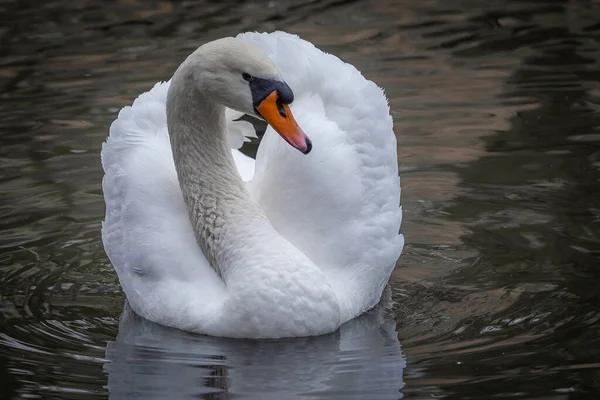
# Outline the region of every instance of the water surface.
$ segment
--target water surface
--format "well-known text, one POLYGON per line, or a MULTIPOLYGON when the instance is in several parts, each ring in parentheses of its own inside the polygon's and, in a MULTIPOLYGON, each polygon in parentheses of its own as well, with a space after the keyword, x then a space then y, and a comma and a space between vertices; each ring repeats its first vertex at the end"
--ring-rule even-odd
POLYGON ((372 1, 134 2, 51 1, 1 2, 0 43, 0 248, 0 398, 82 399, 87 398, 296 398, 381 399, 418 398, 475 399, 482 398, 563 399, 595 398, 600 392, 600 5, 593 1, 372 1), (209 40, 248 30, 270 31, 278 29, 294 32, 353 64, 387 90, 394 118, 403 188, 405 251, 390 282, 389 297, 380 308, 331 335, 318 338, 266 342, 232 341, 187 334, 146 322, 127 311, 117 278, 103 251, 99 232, 104 210, 101 188, 100 147, 118 110, 160 80, 166 80, 193 49, 209 40))

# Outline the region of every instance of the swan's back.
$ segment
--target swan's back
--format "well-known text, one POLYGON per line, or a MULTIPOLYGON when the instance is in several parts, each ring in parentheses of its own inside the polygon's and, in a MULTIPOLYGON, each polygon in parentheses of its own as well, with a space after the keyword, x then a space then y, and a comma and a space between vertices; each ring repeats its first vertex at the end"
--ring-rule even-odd
POLYGON ((259 148, 252 188, 253 194, 277 230, 306 254, 328 274, 347 318, 351 318, 376 304, 402 250, 405 241, 399 231, 402 215, 400 204, 400 181, 398 175, 396 141, 387 100, 381 88, 371 81, 365 79, 357 69, 294 35, 280 32, 269 34, 247 33, 237 36, 258 45, 273 60, 294 92, 295 99, 291 107, 297 121, 313 142, 313 152, 305 156, 293 150, 269 127, 259 148))

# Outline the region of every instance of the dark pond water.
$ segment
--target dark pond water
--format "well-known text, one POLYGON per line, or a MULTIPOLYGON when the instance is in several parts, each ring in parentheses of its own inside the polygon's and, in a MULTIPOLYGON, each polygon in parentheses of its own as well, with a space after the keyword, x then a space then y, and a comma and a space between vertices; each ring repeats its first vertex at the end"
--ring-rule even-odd
POLYGON ((86 399, 97 398, 130 399, 231 398, 280 399, 298 398, 381 399, 415 398, 476 399, 594 399, 600 392, 600 10, 597 1, 250 1, 246 2, 90 1, 29 1, 0 1, 0 398, 86 399), (279 29, 296 33, 353 64, 386 89, 391 102, 398 139, 407 244, 382 307, 326 337, 267 342, 234 341, 190 335, 151 324, 123 309, 124 296, 101 245, 99 229, 103 214, 99 152, 116 112, 157 81, 167 79, 184 57, 202 42, 243 31, 279 29))

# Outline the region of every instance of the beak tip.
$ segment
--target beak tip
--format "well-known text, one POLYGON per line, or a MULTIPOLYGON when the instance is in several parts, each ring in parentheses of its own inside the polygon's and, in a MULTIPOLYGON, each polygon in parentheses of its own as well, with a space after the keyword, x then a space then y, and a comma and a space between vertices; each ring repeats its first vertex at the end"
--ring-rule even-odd
POLYGON ((310 139, 308 138, 305 139, 306 148, 302 153, 305 155, 309 153, 312 149, 312 143, 310 139))

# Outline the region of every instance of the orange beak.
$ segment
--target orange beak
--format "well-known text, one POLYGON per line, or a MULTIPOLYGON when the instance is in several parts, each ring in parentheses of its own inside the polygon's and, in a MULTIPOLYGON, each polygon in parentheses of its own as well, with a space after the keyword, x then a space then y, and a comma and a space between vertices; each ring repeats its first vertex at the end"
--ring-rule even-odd
POLYGON ((308 154, 312 148, 312 144, 310 140, 298 125, 294 118, 288 105, 281 102, 277 91, 272 91, 256 108, 258 112, 274 129, 278 134, 292 146, 300 151, 304 154, 308 154))

